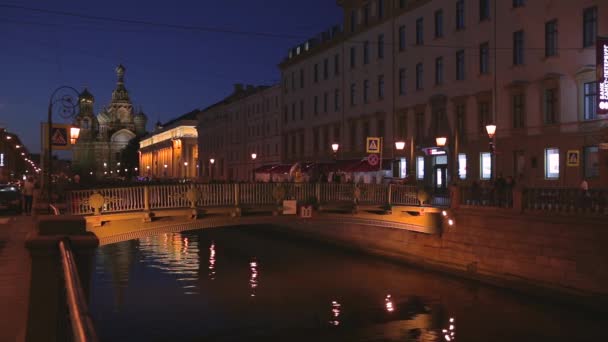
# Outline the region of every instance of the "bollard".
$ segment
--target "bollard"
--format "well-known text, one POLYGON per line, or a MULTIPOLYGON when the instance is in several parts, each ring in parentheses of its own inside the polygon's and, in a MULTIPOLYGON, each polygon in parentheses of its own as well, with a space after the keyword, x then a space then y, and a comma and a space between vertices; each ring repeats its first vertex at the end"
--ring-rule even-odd
POLYGON ((41 216, 38 220, 36 229, 27 236, 25 244, 30 253, 31 259, 31 273, 28 318, 26 336, 26 342, 47 341, 51 342, 71 340, 72 338, 68 320, 65 288, 58 244, 61 239, 68 237, 73 251, 76 257, 78 272, 84 292, 88 295, 93 266, 92 262, 95 250, 99 244, 98 238, 90 232, 86 232, 86 222, 83 217, 75 216, 41 216))

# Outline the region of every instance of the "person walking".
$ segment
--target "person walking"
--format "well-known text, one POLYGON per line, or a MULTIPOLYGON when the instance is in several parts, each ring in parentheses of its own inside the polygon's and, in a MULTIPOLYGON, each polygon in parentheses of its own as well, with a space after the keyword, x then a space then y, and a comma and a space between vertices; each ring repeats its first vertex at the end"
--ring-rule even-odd
POLYGON ((24 207, 24 214, 27 215, 31 215, 34 191, 35 186, 34 181, 32 177, 29 177, 25 182, 23 187, 24 207))

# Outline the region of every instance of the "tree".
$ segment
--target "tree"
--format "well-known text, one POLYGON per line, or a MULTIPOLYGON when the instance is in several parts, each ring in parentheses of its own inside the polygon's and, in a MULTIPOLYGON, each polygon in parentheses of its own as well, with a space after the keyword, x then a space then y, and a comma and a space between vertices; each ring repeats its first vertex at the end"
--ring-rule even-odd
POLYGON ((123 169, 127 169, 126 175, 129 179, 138 174, 135 168, 140 166, 138 165, 139 159, 138 153, 139 149, 140 137, 135 137, 130 140, 126 146, 121 152, 120 156, 121 168, 123 169))

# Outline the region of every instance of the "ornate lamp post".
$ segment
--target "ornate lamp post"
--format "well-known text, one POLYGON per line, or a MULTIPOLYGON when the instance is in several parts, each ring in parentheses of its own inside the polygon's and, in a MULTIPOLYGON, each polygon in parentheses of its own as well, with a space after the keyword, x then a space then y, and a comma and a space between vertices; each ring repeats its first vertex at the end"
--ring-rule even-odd
MULTIPOLYGON (((52 119, 54 111, 58 113, 62 119, 70 119, 78 115, 79 109, 78 103, 79 93, 75 88, 68 86, 60 86, 54 90, 50 97, 47 112, 47 152, 46 157, 47 161, 46 170, 46 185, 48 205, 52 204, 52 175, 53 171, 52 158, 52 126, 53 122, 52 119)), ((74 144, 79 134, 79 130, 70 130, 70 140, 74 139, 74 144)), ((51 210, 50 205, 48 210, 51 210)))

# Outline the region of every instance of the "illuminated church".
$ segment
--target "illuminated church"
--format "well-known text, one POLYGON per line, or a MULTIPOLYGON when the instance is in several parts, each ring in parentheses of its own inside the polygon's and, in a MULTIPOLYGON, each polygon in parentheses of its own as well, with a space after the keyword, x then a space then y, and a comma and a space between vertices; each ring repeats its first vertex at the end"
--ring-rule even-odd
POLYGON ((118 166, 121 151, 125 148, 130 140, 139 136, 143 136, 146 132, 147 116, 140 110, 135 113, 129 94, 124 84, 125 67, 120 65, 116 68, 117 84, 112 93, 112 98, 110 104, 102 109, 99 114, 94 115, 94 96, 85 88, 79 96, 79 113, 75 118, 73 124, 81 129, 79 137, 76 144, 73 148, 73 168, 84 174, 92 174, 97 178, 113 175, 119 175, 118 170, 125 171, 118 166))

